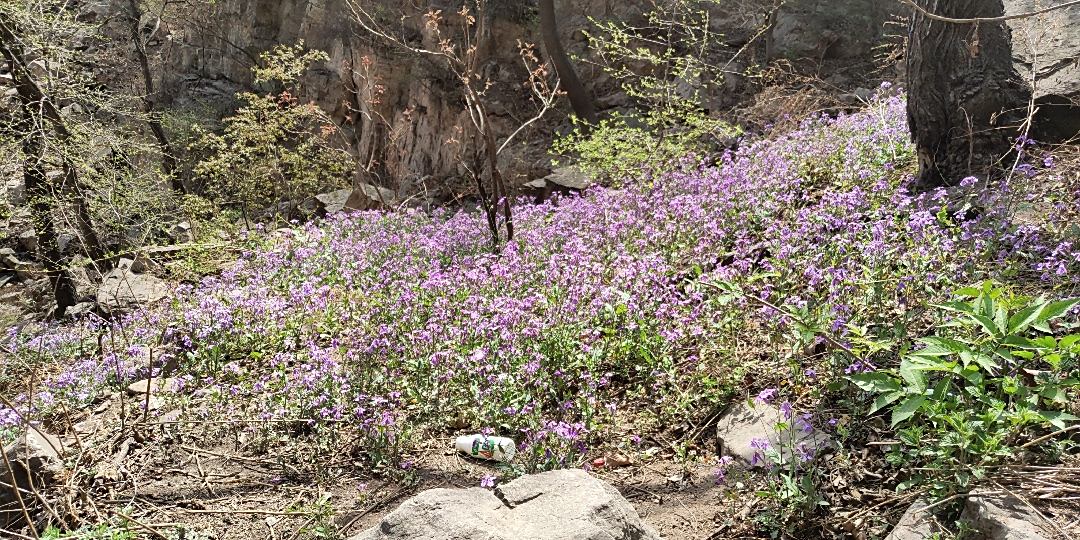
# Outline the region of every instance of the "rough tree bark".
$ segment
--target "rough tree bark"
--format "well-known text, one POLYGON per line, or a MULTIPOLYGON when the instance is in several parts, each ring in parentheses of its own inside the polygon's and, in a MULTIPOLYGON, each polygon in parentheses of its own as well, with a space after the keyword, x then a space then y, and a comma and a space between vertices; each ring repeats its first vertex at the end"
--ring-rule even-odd
POLYGON ((140 24, 143 16, 143 11, 140 7, 139 0, 128 0, 130 31, 137 59, 140 66, 145 95, 141 98, 144 110, 147 115, 147 122, 157 142, 161 153, 162 167, 163 174, 169 179, 171 188, 178 194, 184 194, 186 190, 182 180, 177 173, 178 163, 176 156, 173 151, 167 134, 156 111, 156 92, 140 24))
POLYGON ((576 115, 591 124, 596 123, 596 114, 594 105, 588 91, 579 79, 573 65, 563 47, 558 32, 558 27, 553 0, 539 0, 540 28, 545 50, 555 68, 562 87, 566 92, 576 115))
MULTIPOLYGON (((908 117, 912 138, 917 148, 920 172, 914 187, 916 191, 957 183, 966 176, 985 172, 1010 151, 1016 125, 1023 116, 1030 97, 1029 90, 1013 66, 1010 30, 1004 22, 985 22, 977 24, 959 24, 932 19, 916 10, 912 17, 907 62, 908 92, 908 117)), ((916 0, 918 6, 933 14, 954 18, 998 17, 1004 14, 1003 0, 916 0)))
POLYGON ((42 254, 47 275, 52 285, 57 306, 56 315, 61 318, 68 307, 75 305, 77 299, 75 285, 68 271, 57 241, 58 234, 53 215, 53 203, 55 195, 45 170, 45 132, 44 119, 36 113, 41 106, 40 91, 23 66, 21 49, 13 31, 14 24, 0 11, 0 52, 11 68, 22 115, 19 128, 22 140, 24 182, 31 208, 31 217, 38 239, 38 244, 42 254))

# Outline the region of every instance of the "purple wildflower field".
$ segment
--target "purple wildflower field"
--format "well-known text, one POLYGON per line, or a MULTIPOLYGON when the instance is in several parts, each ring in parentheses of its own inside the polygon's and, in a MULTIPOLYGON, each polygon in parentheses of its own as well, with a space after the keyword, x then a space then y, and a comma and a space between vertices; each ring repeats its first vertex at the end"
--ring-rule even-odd
MULTIPOLYGON (((703 401, 739 398, 795 376, 819 383, 874 366, 832 363, 827 356, 793 367, 784 351, 813 344, 815 336, 802 334, 775 307, 782 307, 845 341, 908 318, 917 330, 919 310, 963 285, 990 278, 1068 291, 1080 285, 1080 247, 1065 239, 1066 225, 1055 216, 1075 212, 1077 193, 1055 202, 1025 201, 1021 193, 968 180, 963 186, 912 198, 906 190, 915 162, 905 123, 904 97, 886 90, 867 110, 834 118, 816 116, 779 139, 743 141, 739 148, 704 160, 688 156, 673 173, 638 178, 622 189, 591 189, 586 195, 516 206, 516 239, 493 256, 482 214, 466 211, 360 212, 272 235, 220 275, 178 288, 172 301, 114 321, 10 331, 6 347, 17 357, 47 368, 52 375, 30 395, 13 396, 17 412, 0 408, 0 428, 13 429, 22 413, 47 423, 61 411, 87 405, 115 386, 145 376, 136 360, 152 352, 158 366, 171 357, 178 364, 175 400, 191 417, 242 420, 261 434, 316 434, 345 439, 365 449, 372 464, 400 466, 422 438, 476 429, 516 438, 530 470, 580 465, 590 447, 682 416, 703 401), (1038 222, 1015 219, 1020 202, 1047 208, 1038 222)), ((1053 163, 1038 161, 1013 179, 1019 185, 1030 175, 1054 175, 1053 163)))

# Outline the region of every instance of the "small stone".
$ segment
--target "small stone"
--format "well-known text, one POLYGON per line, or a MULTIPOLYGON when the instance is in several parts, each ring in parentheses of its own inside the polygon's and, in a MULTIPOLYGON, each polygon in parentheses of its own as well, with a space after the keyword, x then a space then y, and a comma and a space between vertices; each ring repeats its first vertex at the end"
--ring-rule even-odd
POLYGON ((31 486, 39 490, 45 489, 62 481, 66 475, 66 469, 60 454, 63 449, 61 441, 55 437, 32 428, 2 449, 12 467, 9 470, 4 462, 0 461, 0 478, 4 478, 4 483, 0 485, 0 527, 9 528, 22 520, 22 514, 18 504, 18 496, 15 489, 21 490, 24 501, 33 494, 29 491, 31 486), (9 485, 13 476, 15 480, 15 486, 9 485))
POLYGON ((35 229, 28 229, 18 235, 18 243, 25 251, 33 253, 37 251, 38 245, 38 238, 35 229))
POLYGON ((66 309, 63 316, 70 319, 76 319, 84 317, 95 312, 97 305, 93 302, 80 302, 66 309))
POLYGON ((754 466, 771 466, 759 458, 756 462, 754 457, 757 450, 750 445, 756 440, 767 442, 769 448, 778 452, 782 464, 797 456, 801 449, 810 455, 816 455, 823 450, 834 446, 831 438, 823 432, 812 428, 802 429, 801 420, 796 417, 787 421, 780 409, 773 405, 741 402, 720 419, 717 425, 717 443, 721 454, 730 455, 754 466), (788 424, 783 431, 778 431, 776 426, 781 423, 788 424))
POLYGON ((190 243, 195 241, 192 227, 190 223, 186 221, 182 221, 173 226, 170 230, 170 234, 177 243, 190 243))
POLYGON ((166 378, 164 379, 142 380, 131 383, 126 390, 129 395, 138 396, 142 396, 146 394, 149 386, 152 395, 157 394, 163 391, 169 393, 174 393, 178 391, 180 387, 176 378, 166 378))

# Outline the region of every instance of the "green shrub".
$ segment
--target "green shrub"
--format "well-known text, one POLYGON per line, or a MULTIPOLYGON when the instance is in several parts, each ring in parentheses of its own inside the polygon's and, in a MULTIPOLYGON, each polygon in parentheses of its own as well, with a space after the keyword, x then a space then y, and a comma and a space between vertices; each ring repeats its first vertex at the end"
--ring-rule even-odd
POLYGON ((280 46, 262 56, 263 66, 254 68, 256 83, 276 86, 280 90, 263 94, 245 92, 238 94, 241 105, 235 115, 224 119, 223 133, 217 134, 194 128, 195 141, 191 149, 204 157, 193 167, 193 173, 206 182, 208 194, 213 198, 237 205, 247 213, 289 201, 297 201, 326 190, 344 186, 354 166, 352 157, 343 149, 345 142, 334 138, 340 137, 340 130, 325 112, 314 103, 302 103, 299 99, 298 78, 311 62, 328 60, 326 54, 315 50, 304 53, 302 42, 294 47, 280 46))
POLYGON ((1080 298, 1052 301, 1014 296, 988 282, 976 288, 958 290, 959 300, 935 307, 955 318, 937 324, 932 335, 918 340, 923 347, 905 353, 897 369, 850 374, 847 378, 876 397, 870 412, 890 407, 892 424, 900 441, 888 457, 892 463, 917 467, 918 472, 901 487, 927 485, 937 496, 963 491, 985 474, 987 468, 1016 456, 1033 438, 1049 430, 1062 430, 1080 419, 1067 411, 1068 404, 1075 403, 1080 364, 1080 333, 1054 337, 1066 328, 1075 330, 1076 324, 1049 325, 1080 303, 1080 298))
POLYGON ((675 0, 654 3, 644 15, 649 24, 639 27, 619 20, 601 21, 593 19, 594 29, 587 33, 591 48, 599 55, 601 68, 619 84, 620 90, 634 102, 635 110, 629 113, 617 114, 595 126, 577 125, 574 131, 555 140, 553 147, 554 154, 574 156, 581 170, 595 179, 616 181, 640 174, 642 170, 660 173, 674 166, 678 160, 689 155, 716 151, 723 142, 740 134, 741 130, 709 114, 708 96, 716 92, 715 85, 724 79, 724 70, 717 54, 722 46, 719 34, 712 33, 709 27, 709 9, 717 0, 675 0))

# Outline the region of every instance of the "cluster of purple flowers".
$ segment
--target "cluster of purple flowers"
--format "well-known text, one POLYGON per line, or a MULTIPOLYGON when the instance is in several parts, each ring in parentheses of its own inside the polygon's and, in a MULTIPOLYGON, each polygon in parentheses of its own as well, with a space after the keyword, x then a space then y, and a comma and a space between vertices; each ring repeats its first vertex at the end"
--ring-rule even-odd
MULTIPOLYGON (((398 440, 418 426, 507 425, 529 446, 567 441, 558 452, 584 453, 588 438, 599 435, 626 394, 663 395, 665 388, 693 386, 705 345, 730 339, 732 312, 742 313, 742 325, 757 317, 765 324, 785 325, 786 318, 775 310, 734 309, 716 300, 705 283, 739 282, 761 300, 791 304, 842 335, 849 323, 892 319, 896 309, 929 301, 930 292, 1009 270, 1076 284, 1077 250, 1055 238, 1046 228, 1013 225, 998 192, 992 198, 971 191, 984 211, 969 216, 954 206, 955 194, 939 192, 916 197, 905 189, 915 163, 904 120, 904 98, 883 96, 869 111, 830 119, 822 115, 807 119, 798 130, 773 140, 747 141, 703 164, 687 161, 677 170, 640 181, 622 189, 592 189, 587 195, 517 206, 515 240, 493 255, 483 216, 469 210, 366 212, 331 217, 322 224, 308 224, 245 255, 232 268, 195 286, 181 287, 170 306, 149 309, 112 324, 91 323, 73 334, 68 329, 47 329, 31 339, 10 336, 19 350, 33 355, 34 346, 62 352, 69 367, 51 379, 46 388, 62 399, 90 400, 101 387, 137 376, 124 351, 133 344, 168 349, 182 359, 183 393, 200 392, 214 403, 213 414, 267 419, 301 419, 310 423, 359 426, 381 441, 398 440), (93 334, 114 333, 106 342, 126 342, 92 357, 88 349, 50 344, 53 341, 84 343, 93 334)), ((758 307, 744 299, 735 308, 758 307)), ((776 396, 765 392, 758 398, 767 402, 776 396)))

